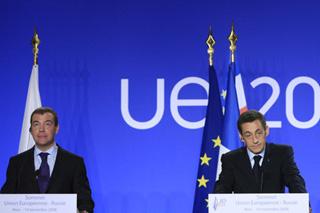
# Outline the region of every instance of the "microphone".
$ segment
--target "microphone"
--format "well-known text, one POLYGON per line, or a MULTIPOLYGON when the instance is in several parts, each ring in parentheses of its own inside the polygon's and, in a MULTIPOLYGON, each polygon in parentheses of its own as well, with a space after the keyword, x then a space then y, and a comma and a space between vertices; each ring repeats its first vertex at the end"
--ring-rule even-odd
POLYGON ((260 193, 264 192, 263 191, 263 186, 264 180, 263 182, 264 178, 264 167, 267 166, 265 165, 270 163, 270 159, 268 157, 266 160, 266 164, 263 164, 263 166, 261 166, 261 175, 260 179, 261 177, 260 182, 260 193))
POLYGON ((40 174, 40 169, 36 170, 35 173, 36 178, 37 180, 40 174))
POLYGON ((264 173, 262 167, 261 170, 261 175, 260 179, 261 177, 260 182, 260 193, 264 192, 263 191, 263 185, 264 173))

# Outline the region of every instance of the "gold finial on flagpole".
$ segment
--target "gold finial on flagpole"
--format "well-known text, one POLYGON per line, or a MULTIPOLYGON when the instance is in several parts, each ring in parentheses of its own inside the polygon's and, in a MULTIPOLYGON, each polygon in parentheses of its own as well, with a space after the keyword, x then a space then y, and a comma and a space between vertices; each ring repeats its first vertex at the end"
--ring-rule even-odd
POLYGON ((212 66, 213 66, 213 55, 214 51, 213 46, 215 45, 215 41, 212 35, 212 30, 210 25, 209 30, 209 35, 206 41, 207 46, 208 44, 208 49, 207 51, 209 55, 209 65, 212 66))
POLYGON ((38 35, 36 31, 35 29, 34 34, 32 41, 33 48, 34 60, 34 65, 37 65, 38 63, 38 55, 39 51, 38 47, 40 43, 40 40, 38 35))
POLYGON ((236 34, 235 33, 234 28, 234 24, 232 23, 231 33, 230 34, 228 38, 229 42, 230 42, 230 46, 229 48, 231 52, 231 61, 232 63, 235 62, 235 53, 234 55, 236 48, 236 43, 238 39, 236 34))

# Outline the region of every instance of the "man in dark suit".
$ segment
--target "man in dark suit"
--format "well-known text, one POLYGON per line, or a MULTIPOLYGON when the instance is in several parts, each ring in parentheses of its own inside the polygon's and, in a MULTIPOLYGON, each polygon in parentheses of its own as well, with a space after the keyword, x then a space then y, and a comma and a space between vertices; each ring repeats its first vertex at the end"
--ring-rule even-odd
POLYGON ((35 146, 28 150, 11 158, 7 170, 6 181, 2 187, 1 193, 76 193, 78 210, 82 213, 93 212, 94 204, 91 196, 91 192, 84 162, 82 158, 67 151, 58 146, 55 141, 55 136, 59 129, 57 114, 50 108, 43 107, 37 109, 32 113, 30 121, 31 123, 30 132, 35 142, 35 146))
POLYGON ((267 125, 264 117, 261 113, 252 110, 243 113, 238 120, 238 128, 242 142, 244 142, 245 146, 236 150, 224 154, 221 159, 222 165, 222 171, 215 186, 215 193, 283 193, 286 185, 291 193, 306 193, 305 183, 294 160, 294 156, 292 147, 284 145, 278 145, 270 143, 266 143, 266 137, 269 133, 269 129, 267 125))

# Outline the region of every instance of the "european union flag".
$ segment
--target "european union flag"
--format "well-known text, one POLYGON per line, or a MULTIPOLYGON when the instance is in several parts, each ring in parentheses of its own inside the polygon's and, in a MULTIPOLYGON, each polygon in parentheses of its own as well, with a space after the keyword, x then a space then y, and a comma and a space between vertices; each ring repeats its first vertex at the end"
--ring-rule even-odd
POLYGON ((195 192, 195 196, 193 208, 194 213, 208 213, 208 194, 213 193, 216 178, 218 158, 219 154, 219 149, 221 142, 220 137, 221 139, 222 126, 223 118, 221 102, 220 97, 219 87, 217 77, 215 70, 213 66, 209 66, 209 94, 208 101, 205 124, 203 134, 201 150, 197 179, 197 183, 195 192))

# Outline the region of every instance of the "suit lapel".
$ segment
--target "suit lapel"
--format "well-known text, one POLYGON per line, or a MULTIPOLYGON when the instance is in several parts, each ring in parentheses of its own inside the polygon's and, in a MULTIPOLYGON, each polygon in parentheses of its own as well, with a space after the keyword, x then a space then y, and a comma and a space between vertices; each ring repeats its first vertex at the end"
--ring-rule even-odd
POLYGON ((246 147, 242 147, 244 148, 241 148, 241 154, 238 163, 241 167, 241 170, 244 172, 243 177, 246 177, 243 183, 244 185, 241 187, 245 188, 245 191, 250 192, 256 192, 257 190, 258 184, 257 186, 256 181, 254 173, 252 169, 251 163, 248 155, 246 147))
POLYGON ((251 165, 249 157, 247 153, 246 147, 242 147, 244 148, 241 148, 241 158, 239 162, 243 162, 239 164, 242 166, 242 170, 246 172, 248 175, 249 176, 254 176, 251 165))
POLYGON ((39 188, 37 183, 35 167, 34 156, 34 147, 29 151, 28 152, 26 156, 26 161, 24 165, 26 167, 24 168, 25 172, 23 173, 25 176, 20 178, 24 178, 31 181, 29 183, 32 190, 32 192, 35 192, 39 193, 39 188))
POLYGON ((266 168, 267 169, 270 159, 271 153, 270 145, 267 143, 266 144, 266 148, 264 158, 262 163, 262 167, 261 168, 263 172, 266 168))

